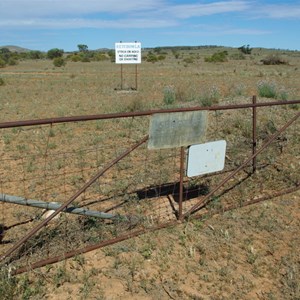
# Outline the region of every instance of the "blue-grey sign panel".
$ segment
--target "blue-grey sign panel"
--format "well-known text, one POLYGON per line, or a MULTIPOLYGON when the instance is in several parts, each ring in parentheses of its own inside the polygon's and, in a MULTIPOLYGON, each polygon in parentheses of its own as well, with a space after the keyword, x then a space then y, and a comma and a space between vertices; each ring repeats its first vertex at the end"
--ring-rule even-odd
POLYGON ((163 113, 154 114, 151 118, 149 132, 149 136, 148 149, 159 149, 172 148, 184 146, 187 146, 204 142, 207 124, 207 111, 191 111, 193 112, 163 113))

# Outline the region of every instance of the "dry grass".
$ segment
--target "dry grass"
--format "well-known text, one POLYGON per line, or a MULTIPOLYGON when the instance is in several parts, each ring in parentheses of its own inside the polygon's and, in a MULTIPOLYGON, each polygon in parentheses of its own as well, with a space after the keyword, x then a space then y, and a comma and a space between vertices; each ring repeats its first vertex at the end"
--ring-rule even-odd
MULTIPOLYGON (((190 221, 178 226, 145 235, 50 266, 10 279, 2 267, 0 287, 4 299, 239 299, 300 299, 299 238, 299 192, 265 203, 215 216, 204 220, 190 221)), ((250 102, 252 94, 257 94, 258 83, 263 80, 272 83, 290 99, 300 99, 298 72, 300 57, 298 52, 281 52, 280 56, 289 61, 289 65, 264 66, 259 61, 273 51, 255 49, 247 59, 215 64, 204 62, 204 57, 212 54, 214 49, 180 51, 179 60, 169 53, 166 60, 154 64, 144 63, 138 66, 139 77, 138 91, 120 91, 120 68, 110 62, 76 63, 68 62, 64 68, 54 68, 50 61, 23 61, 19 65, 3 68, 1 76, 5 83, 0 89, 0 108, 2 121, 140 110, 159 108, 201 105, 243 103, 250 102), (167 86, 175 92, 176 99, 173 104, 164 103, 164 91, 167 86)), ((148 133, 149 118, 136 118, 131 120, 103 121, 1 130, 0 149, 1 156, 0 191, 36 199, 64 201, 80 188, 95 172, 148 133)), ((87 190, 75 203, 92 209, 103 210, 119 205, 110 211, 142 215, 157 211, 157 220, 151 215, 137 226, 152 226, 174 216, 166 196, 144 202, 135 191, 153 185, 160 187, 165 183, 178 181, 178 150, 150 152, 144 146, 120 163, 87 190)), ((259 171, 251 176, 243 172, 217 193, 206 210, 212 214, 222 206, 237 203, 290 186, 299 181, 299 121, 258 158, 259 171)), ((17 253, 11 265, 18 266, 117 236, 137 225, 129 223, 106 224, 90 219, 65 216, 57 222, 44 229, 17 253)), ((251 153, 251 113, 243 111, 210 113, 207 140, 226 139, 228 145, 226 167, 227 171, 239 164, 251 153)), ((1 204, 0 209, 1 221, 5 225, 33 219, 35 221, 10 229, 4 240, 15 242, 40 221, 40 210, 1 204)), ((271 108, 258 110, 258 131, 259 145, 293 116, 299 107, 295 106, 290 108, 271 108)), ((226 174, 197 178, 188 184, 193 187, 209 189, 217 184, 226 174)), ((129 88, 135 85, 134 66, 125 66, 124 86, 129 88)), ((10 242, 0 245, 1 254, 11 246, 10 242)), ((184 203, 184 210, 189 209, 192 200, 184 203)), ((230 58, 238 50, 228 49, 230 58)))

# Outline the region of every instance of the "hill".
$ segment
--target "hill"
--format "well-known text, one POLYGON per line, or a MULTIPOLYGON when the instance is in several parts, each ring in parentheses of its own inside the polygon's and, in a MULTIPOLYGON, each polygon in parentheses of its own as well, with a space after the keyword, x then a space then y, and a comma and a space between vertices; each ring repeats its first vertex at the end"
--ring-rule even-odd
POLYGON ((11 52, 24 53, 31 51, 30 49, 24 48, 17 46, 12 45, 9 45, 5 46, 0 46, 0 49, 5 48, 9 49, 11 52))

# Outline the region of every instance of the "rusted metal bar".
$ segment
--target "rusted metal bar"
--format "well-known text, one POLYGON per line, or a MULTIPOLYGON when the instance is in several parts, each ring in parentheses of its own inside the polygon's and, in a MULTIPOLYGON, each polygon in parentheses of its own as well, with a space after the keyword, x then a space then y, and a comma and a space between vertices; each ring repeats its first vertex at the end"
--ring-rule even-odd
MULTIPOLYGON (((28 266, 22 267, 18 269, 12 271, 12 275, 16 275, 36 269, 47 265, 56 263, 63 260, 101 248, 135 237, 139 236, 147 232, 154 231, 173 226, 177 225, 179 223, 176 221, 172 221, 167 223, 162 224, 149 229, 143 229, 139 230, 126 234, 114 239, 109 240, 93 245, 83 248, 71 251, 58 256, 39 261, 28 266)), ((300 189, 300 183, 295 187, 289 189, 277 192, 271 195, 260 197, 249 201, 245 201, 243 205, 232 205, 217 211, 212 215, 223 213, 232 210, 251 205, 271 199, 277 197, 292 193, 300 189)), ((191 216, 191 219, 197 219, 202 218, 206 216, 211 216, 210 212, 205 214, 191 216)))
MULTIPOLYGON (((253 155, 256 151, 257 145, 257 114, 256 107, 253 107, 252 110, 252 140, 253 138, 252 145, 252 153, 253 155)), ((252 164, 252 169, 253 173, 255 173, 257 164, 256 161, 256 155, 253 159, 252 164)), ((252 102, 254 106, 257 102, 256 96, 253 96, 252 101, 252 102)))
POLYGON ((258 155, 266 148, 283 132, 294 122, 299 118, 300 114, 300 113, 298 113, 279 130, 271 136, 267 142, 263 144, 263 146, 253 154, 243 163, 234 171, 230 174, 224 179, 210 192, 199 202, 196 204, 186 212, 183 216, 183 217, 187 217, 191 214, 205 206, 209 201, 210 197, 218 190, 223 186, 240 171, 248 165, 251 161, 255 157, 258 155))
POLYGON ((108 114, 103 114, 80 116, 62 117, 56 118, 52 118, 32 120, 17 121, 7 122, 0 123, 0 128, 8 128, 29 126, 53 124, 74 122, 78 122, 98 120, 103 120, 121 118, 125 118, 146 116, 152 115, 156 113, 166 113, 181 112, 194 111, 205 110, 209 111, 228 110, 243 109, 257 107, 263 107, 276 106, 296 104, 300 104, 300 100, 293 100, 289 101, 285 101, 263 102, 254 104, 252 103, 245 104, 227 105, 204 107, 182 108, 152 110, 137 112, 114 113, 108 114))
POLYGON ((180 162, 180 178, 179 195, 179 202, 178 215, 178 219, 181 220, 182 220, 183 204, 183 188, 184 170, 184 153, 185 155, 184 147, 181 147, 180 162))
POLYGON ((148 232, 153 232, 168 227, 177 225, 179 221, 176 220, 161 224, 151 228, 146 228, 140 229, 118 237, 113 239, 107 240, 97 244, 92 245, 65 253, 61 255, 46 259, 18 269, 13 271, 12 270, 12 275, 16 275, 36 269, 44 266, 62 261, 69 258, 95 250, 107 246, 112 245, 131 238, 139 236, 148 232))
POLYGON ((114 160, 111 162, 104 168, 98 172, 80 189, 67 201, 57 210, 38 225, 34 228, 20 240, 3 255, 0 257, 0 261, 4 259, 10 255, 15 251, 30 238, 42 228, 46 225, 57 215, 65 209, 89 187, 100 177, 118 162, 129 154, 137 148, 148 140, 148 136, 146 136, 140 141, 134 145, 134 146, 127 150, 114 160))
POLYGON ((271 195, 262 196, 262 197, 255 198, 249 201, 245 201, 242 205, 238 204, 231 205, 222 209, 222 212, 224 212, 240 208, 241 207, 245 207, 251 205, 256 204, 260 202, 268 200, 291 193, 298 191, 300 188, 300 182, 298 182, 295 187, 290 188, 282 191, 277 192, 271 195))
POLYGON ((259 203, 265 201, 282 196, 298 191, 300 188, 300 182, 298 182, 295 186, 290 188, 273 193, 272 194, 259 197, 244 201, 242 204, 238 203, 239 204, 233 204, 211 212, 207 212, 200 214, 191 216, 189 220, 197 219, 201 219, 210 217, 229 211, 241 208, 259 203))

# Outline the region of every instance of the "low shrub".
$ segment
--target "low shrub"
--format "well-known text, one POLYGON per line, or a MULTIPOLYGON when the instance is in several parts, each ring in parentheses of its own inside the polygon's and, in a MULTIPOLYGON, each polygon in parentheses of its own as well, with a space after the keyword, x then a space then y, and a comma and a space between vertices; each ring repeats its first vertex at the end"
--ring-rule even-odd
POLYGON ((207 90, 202 93, 199 98, 199 101, 202 106, 208 107, 218 103, 221 95, 220 96, 220 91, 218 87, 216 86, 212 86, 207 90))
POLYGON ((163 92, 164 94, 163 101, 166 105, 170 105, 174 103, 176 99, 176 94, 174 88, 170 86, 168 86, 164 88, 163 92))
POLYGON ((261 62, 265 65, 275 65, 288 64, 288 62, 282 58, 277 54, 272 54, 261 60, 261 62))
POLYGON ((0 86, 6 85, 5 84, 5 83, 4 79, 0 77, 0 86))
POLYGON ((184 58, 183 61, 184 62, 188 64, 190 64, 194 63, 194 61, 193 57, 186 57, 188 58, 184 58))
POLYGON ((104 53, 97 53, 95 56, 95 60, 98 61, 104 61, 109 60, 109 56, 104 53))
POLYGON ((230 59, 235 60, 245 60, 246 58, 246 57, 243 53, 239 52, 240 53, 235 53, 231 55, 230 54, 230 59))
POLYGON ((150 62, 154 63, 158 61, 158 57, 154 54, 150 52, 149 52, 146 58, 147 63, 148 62, 150 62))
POLYGON ((13 66, 13 65, 17 65, 18 64, 17 60, 16 60, 12 58, 11 57, 8 61, 8 65, 13 66))
POLYGON ((4 60, 0 58, 0 68, 4 68, 6 65, 5 61, 4 60))
POLYGON ((81 57, 79 55, 75 54, 72 55, 68 58, 73 62, 77 62, 81 61, 81 57))
POLYGON ((65 60, 61 57, 57 57, 53 59, 53 63, 55 67, 61 67, 65 65, 66 64, 65 60))
POLYGON ((227 56, 228 56, 228 52, 226 51, 220 51, 222 52, 217 52, 213 54, 213 55, 209 57, 205 57, 205 62, 226 62, 228 61, 227 56))
POLYGON ((276 98, 277 93, 276 90, 276 84, 273 82, 263 81, 259 81, 257 85, 258 93, 260 97, 271 98, 276 98))

